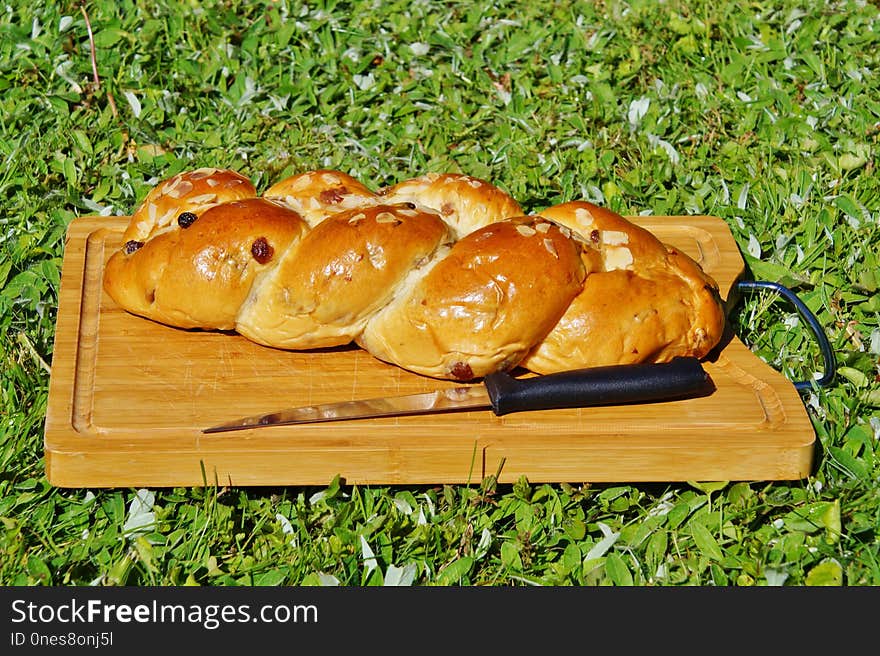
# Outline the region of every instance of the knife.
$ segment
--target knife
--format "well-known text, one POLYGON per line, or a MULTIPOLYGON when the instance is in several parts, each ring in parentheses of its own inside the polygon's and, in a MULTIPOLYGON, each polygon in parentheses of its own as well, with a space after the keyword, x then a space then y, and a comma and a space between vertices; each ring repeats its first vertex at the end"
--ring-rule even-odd
POLYGON ((271 426, 484 409, 490 409, 499 416, 515 412, 643 402, 666 401, 710 393, 714 388, 711 379, 696 357, 677 357, 666 363, 601 366, 518 379, 503 371, 484 376, 483 383, 413 394, 329 403, 288 409, 244 418, 204 429, 205 434, 271 426))

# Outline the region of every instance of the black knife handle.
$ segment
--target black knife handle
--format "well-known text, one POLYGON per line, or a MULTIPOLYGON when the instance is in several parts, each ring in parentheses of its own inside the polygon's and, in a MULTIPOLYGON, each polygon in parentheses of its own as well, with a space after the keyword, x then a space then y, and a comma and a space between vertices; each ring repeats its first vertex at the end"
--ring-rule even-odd
POLYGON ((677 357, 667 363, 601 366, 562 372, 521 379, 514 378, 504 371, 488 375, 483 379, 495 414, 499 416, 513 412, 669 400, 707 393, 713 389, 711 380, 698 359, 693 357, 677 357))

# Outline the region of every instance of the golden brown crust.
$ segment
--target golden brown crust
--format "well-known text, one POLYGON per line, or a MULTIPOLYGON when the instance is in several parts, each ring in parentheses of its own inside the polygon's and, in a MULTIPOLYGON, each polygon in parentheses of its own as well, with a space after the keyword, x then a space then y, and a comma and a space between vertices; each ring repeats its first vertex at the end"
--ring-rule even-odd
POLYGON ((582 201, 574 201, 545 209, 541 215, 577 231, 594 246, 601 256, 601 268, 588 277, 582 290, 550 334, 520 364, 537 373, 548 373, 559 369, 643 362, 665 362, 679 355, 705 356, 720 340, 724 325, 724 315, 717 284, 690 257, 663 244, 651 233, 607 209, 582 201))
POLYGON ((378 196, 353 177, 340 171, 323 169, 290 176, 276 183, 264 192, 263 196, 284 203, 302 215, 309 225, 314 226, 328 216, 333 214, 369 204, 377 200, 378 196))
POLYGON ((369 321, 357 342, 376 357, 391 362, 405 362, 408 369, 430 376, 466 380, 514 367, 530 349, 551 330, 582 286, 586 274, 577 242, 566 237, 557 226, 535 217, 521 217, 491 224, 475 231, 455 243, 448 254, 407 290, 369 321))
POLYGON ((184 212, 194 212, 197 216, 210 207, 225 202, 256 197, 257 192, 250 180, 237 172, 226 169, 202 168, 194 170, 182 172, 162 181, 152 188, 140 205, 135 211, 123 236, 123 242, 134 241, 144 241, 154 235, 165 230, 176 229, 178 216, 184 212))
POLYGON ((385 203, 411 202, 434 210, 454 229, 456 238, 460 238, 479 228, 510 217, 520 216, 524 213, 517 201, 498 187, 484 180, 467 175, 450 173, 442 174, 432 173, 404 181, 379 191, 385 203))
POLYGON ((189 227, 160 233, 129 254, 124 248, 112 255, 106 267, 104 285, 111 297, 132 312, 176 327, 228 330, 234 329, 237 315, 259 273, 276 265, 279 258, 293 242, 305 234, 307 227, 299 215, 287 208, 260 197, 223 203, 208 209, 189 227))
POLYGON ((253 341, 281 348, 304 349, 348 344, 357 337, 373 314, 388 303, 398 286, 408 274, 427 263, 441 244, 449 240, 449 229, 437 215, 413 209, 405 205, 373 205, 332 215, 318 224, 305 237, 262 282, 239 316, 237 330, 253 341))
POLYGON ((232 170, 201 169, 182 173, 158 184, 140 204, 123 236, 122 248, 108 259, 103 284, 110 297, 128 311, 174 327, 237 331, 254 342, 279 348, 307 349, 357 343, 379 359, 430 377, 468 380, 519 365, 537 373, 608 364, 667 360, 679 354, 703 357, 719 342, 725 319, 716 283, 692 259, 660 242, 653 234, 609 210, 581 201, 558 204, 534 216, 524 216, 518 203, 496 185, 461 174, 431 174, 407 180, 375 193, 348 174, 325 169, 287 177, 259 196, 250 181, 232 170))

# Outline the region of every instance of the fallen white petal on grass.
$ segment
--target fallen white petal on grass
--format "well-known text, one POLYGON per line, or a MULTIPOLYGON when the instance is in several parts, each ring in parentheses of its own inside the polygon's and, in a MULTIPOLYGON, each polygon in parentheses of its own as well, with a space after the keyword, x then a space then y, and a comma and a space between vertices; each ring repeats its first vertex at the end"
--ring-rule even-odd
POLYGON ((664 151, 673 164, 678 164, 680 160, 680 155, 671 143, 656 136, 649 134, 648 139, 649 143, 654 147, 658 147, 664 151))
POLYGON ((646 97, 643 97, 631 102, 628 109, 627 117, 631 126, 636 127, 641 121, 647 113, 650 106, 650 98, 646 97))
POLYGON ((760 258, 762 250, 760 243, 756 237, 752 234, 750 234, 747 249, 750 255, 755 258, 760 258))
POLYGON ((156 525, 156 516, 152 509, 155 502, 155 495, 152 491, 145 489, 139 489, 129 504, 129 508, 128 515, 123 525, 122 530, 124 535, 132 539, 146 534, 156 525))
POLYGON ((408 515, 412 514, 413 510, 412 506, 404 499, 396 498, 393 501, 394 506, 403 514, 408 515))
POLYGON ((367 574, 370 574, 378 565, 375 555, 371 548, 363 536, 359 536, 361 547, 362 556, 367 574))
POLYGON ((368 90, 372 88, 375 84, 375 78, 371 72, 366 75, 359 75, 355 74, 352 79, 356 86, 361 90, 368 90))
POLYGON ((340 585, 340 582, 338 578, 332 575, 322 572, 318 572, 317 575, 320 585, 324 587, 336 587, 340 585))
POLYGON ((487 554, 492 542, 492 535, 488 528, 484 528, 482 531, 481 536, 476 549, 475 558, 479 559, 480 558, 487 554))
POLYGON ((788 573, 771 569, 765 569, 764 573, 768 586, 774 587, 778 587, 783 585, 789 576, 788 573))
POLYGON ((743 186, 737 199, 737 205, 738 209, 743 209, 743 210, 747 208, 750 185, 747 183, 743 185, 743 186))
POLYGON ((133 92, 129 91, 125 91, 123 95, 124 95, 130 107, 135 118, 140 118, 142 111, 142 106, 138 98, 133 92))
POLYGON ((414 563, 409 563, 402 567, 398 567, 394 565, 389 565, 384 578, 384 586, 391 587, 412 586, 417 570, 417 565, 414 563))
POLYGON ((594 545, 586 555, 584 559, 586 561, 602 557, 610 549, 620 536, 620 532, 612 532, 604 523, 599 523, 598 526, 605 536, 601 541, 594 545))
POLYGON ((298 544, 297 543, 295 535, 295 530, 292 524, 289 519, 282 514, 278 513, 275 517, 276 521, 281 525, 282 533, 292 536, 290 540, 290 544, 294 545, 298 544))

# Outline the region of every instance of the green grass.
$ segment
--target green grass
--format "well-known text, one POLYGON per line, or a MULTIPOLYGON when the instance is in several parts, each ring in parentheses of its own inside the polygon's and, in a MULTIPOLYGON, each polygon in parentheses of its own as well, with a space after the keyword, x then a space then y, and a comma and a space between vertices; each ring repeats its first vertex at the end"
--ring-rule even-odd
MULTIPOLYGON (((2 417, 0 421, 0 584, 49 585, 463 584, 468 585, 880 585, 880 419, 880 293, 880 183, 876 172, 880 113, 880 17, 874 3, 722 2, 402 2, 111 2, 88 2, 98 77, 93 74, 87 25, 78 4, 11 1, 0 12, 0 287, 2 417), (290 173, 321 167, 339 168, 375 187, 429 171, 462 171, 500 183, 528 209, 582 197, 626 214, 711 214, 727 220, 755 278, 782 282, 795 290, 820 320, 834 348, 841 373, 831 386, 803 395, 821 447, 815 473, 803 481, 670 484, 496 484, 491 477, 469 486, 352 486, 329 480, 324 487, 68 490, 49 487, 44 474, 42 438, 66 225, 78 215, 129 213, 156 180, 196 166, 234 167, 262 188, 290 173)), ((730 317, 738 334, 759 356, 793 380, 808 379, 822 366, 817 348, 786 305, 761 294, 746 298, 730 317)))

